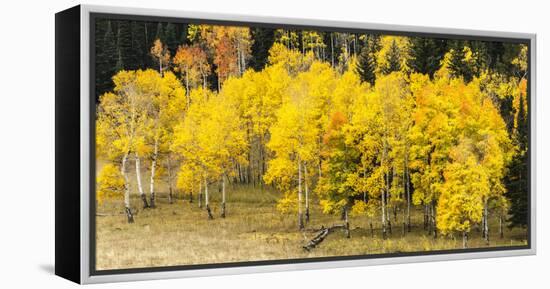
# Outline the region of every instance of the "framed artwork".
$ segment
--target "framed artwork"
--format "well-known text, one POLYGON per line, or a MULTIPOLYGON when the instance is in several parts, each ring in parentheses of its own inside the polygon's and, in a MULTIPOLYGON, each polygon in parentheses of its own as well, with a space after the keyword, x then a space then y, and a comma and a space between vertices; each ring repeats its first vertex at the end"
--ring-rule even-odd
POLYGON ((89 283, 367 265, 535 254, 535 35, 531 34, 231 15, 81 5, 56 13, 56 274, 79 283, 89 283))

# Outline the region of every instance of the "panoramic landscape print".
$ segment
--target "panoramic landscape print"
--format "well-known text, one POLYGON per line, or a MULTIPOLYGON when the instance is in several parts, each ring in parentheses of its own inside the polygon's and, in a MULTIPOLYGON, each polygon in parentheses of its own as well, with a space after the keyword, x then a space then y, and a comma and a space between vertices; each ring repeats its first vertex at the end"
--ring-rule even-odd
POLYGON ((95 270, 106 270, 280 260, 296 261, 322 257, 368 256, 452 250, 457 253, 471 249, 508 248, 528 245, 529 213, 529 133, 528 45, 519 42, 445 38, 335 31, 324 29, 297 30, 290 27, 227 26, 216 24, 154 22, 97 18, 95 22, 95 157, 95 270))

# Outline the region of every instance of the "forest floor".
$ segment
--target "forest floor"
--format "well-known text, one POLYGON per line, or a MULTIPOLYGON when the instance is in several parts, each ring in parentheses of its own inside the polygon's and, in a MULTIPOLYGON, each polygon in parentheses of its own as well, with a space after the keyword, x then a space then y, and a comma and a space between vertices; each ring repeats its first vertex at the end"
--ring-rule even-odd
MULTIPOLYGON (((129 225, 124 214, 122 201, 107 201, 98 206, 96 221, 96 270, 234 262, 337 256, 458 249, 462 249, 462 238, 449 236, 439 236, 436 240, 424 230, 422 208, 412 210, 412 230, 403 236, 401 214, 395 223, 392 215, 393 231, 386 240, 382 240, 379 217, 373 218, 374 235, 369 228, 369 219, 365 216, 350 216, 351 238, 347 239, 343 231, 336 231, 328 236, 320 245, 309 252, 301 248, 318 233, 311 229, 341 224, 340 215, 323 215, 316 201, 312 201, 310 221, 301 233, 297 228, 297 214, 282 214, 276 210, 276 202, 280 194, 271 189, 246 186, 227 186, 227 218, 220 218, 220 195, 217 186, 212 186, 210 203, 214 216, 214 220, 208 220, 206 210, 199 208, 196 194, 191 204, 188 196, 177 195, 174 203, 169 205, 167 195, 159 194, 156 209, 139 209, 135 216, 135 223, 129 225)), ((469 248, 477 248, 526 245, 526 229, 517 228, 504 230, 504 238, 499 238, 497 218, 490 218, 490 244, 486 244, 478 230, 474 229, 469 238, 469 248)), ((141 208, 141 202, 137 196, 132 196, 132 207, 141 208)))

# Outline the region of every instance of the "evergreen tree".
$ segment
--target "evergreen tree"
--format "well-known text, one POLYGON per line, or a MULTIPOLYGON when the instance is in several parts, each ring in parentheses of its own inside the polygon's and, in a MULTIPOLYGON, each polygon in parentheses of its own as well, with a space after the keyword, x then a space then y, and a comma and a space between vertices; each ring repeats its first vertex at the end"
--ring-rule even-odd
POLYGON ((401 53, 399 48, 395 40, 393 40, 388 53, 386 57, 387 57, 387 66, 383 69, 384 74, 390 74, 391 72, 400 71, 401 69, 401 53))
MULTIPOLYGON (((529 154, 528 145, 528 116, 522 108, 518 111, 517 144, 519 148, 519 152, 512 161, 506 180, 507 197, 510 201, 509 216, 508 220, 510 227, 519 226, 528 226, 528 220, 529 204, 528 200, 529 192, 528 158, 529 154)), ((523 107, 523 98, 520 98, 520 108, 523 107)))
POLYGON ((165 40, 164 44, 166 44, 171 55, 175 55, 179 42, 177 38, 176 31, 176 26, 172 23, 168 23, 166 26, 164 34, 165 40))
POLYGON ((467 53, 473 53, 470 47, 465 41, 456 40, 451 42, 450 49, 450 56, 449 69, 451 73, 454 77, 462 77, 466 82, 470 82, 476 75, 475 68, 472 61, 468 61, 469 55, 468 57, 467 53))
POLYGON ((411 56, 408 62, 408 66, 415 72, 426 74, 433 78, 434 73, 440 68, 440 64, 446 51, 446 40, 420 37, 412 37, 410 41, 409 55, 411 56))
POLYGON ((147 46, 147 47, 151 47, 155 39, 158 23, 146 23, 144 26, 145 31, 145 35, 147 46))
POLYGON ((155 39, 160 39, 162 43, 166 43, 165 33, 164 30, 163 25, 160 21, 157 25, 155 36, 152 42, 154 42, 155 39))
POLYGON ((112 27, 112 23, 107 20, 106 31, 102 41, 103 47, 101 51, 101 55, 97 58, 96 71, 97 80, 96 87, 96 97, 108 91, 112 90, 113 86, 111 79, 112 76, 117 72, 116 67, 117 61, 119 57, 116 43, 116 39, 112 27))
MULTIPOLYGON (((485 59, 484 61, 489 69, 493 71, 498 70, 499 67, 502 62, 505 51, 504 43, 502 42, 485 42, 485 59)), ((513 46, 518 47, 518 44, 513 46)))
POLYGON ((144 59, 145 50, 146 44, 145 25, 140 22, 132 21, 131 24, 132 48, 132 57, 130 67, 130 69, 143 69, 145 64, 144 59))
POLYGON ((188 24, 181 24, 177 26, 177 31, 178 29, 177 35, 179 35, 179 44, 184 45, 189 44, 188 37, 188 24))
POLYGON ((360 54, 359 54, 357 66, 356 70, 361 79, 361 81, 371 83, 369 84, 374 85, 376 78, 375 72, 377 64, 376 63, 375 51, 372 51, 373 48, 368 44, 363 47, 360 54))
POLYGON ((496 67, 496 63, 499 62, 502 56, 501 55, 499 45, 495 45, 491 42, 481 41, 469 41, 468 47, 469 47, 474 57, 470 61, 469 67, 473 72, 474 76, 476 77, 480 76, 481 72, 486 71, 494 71, 496 67))
POLYGON ((103 51, 104 41, 105 35, 107 31, 107 27, 109 21, 104 19, 97 19, 95 25, 95 35, 94 33, 95 41, 95 49, 96 73, 95 77, 96 89, 96 95, 99 96, 103 92, 100 88, 100 84, 105 83, 105 79, 103 79, 104 75, 102 74, 100 69, 104 69, 106 61, 106 57, 103 51))
POLYGON ((158 26, 159 23, 155 22, 151 22, 149 23, 145 23, 144 27, 145 37, 145 41, 146 45, 144 46, 143 53, 144 60, 143 61, 145 65, 146 69, 147 68, 157 69, 153 59, 150 56, 150 49, 153 45, 156 38, 158 26))
POLYGON ((117 42, 117 47, 119 51, 119 62, 120 68, 130 70, 136 68, 132 65, 135 58, 135 51, 132 46, 132 37, 130 25, 130 22, 124 20, 122 21, 118 21, 117 42))
POLYGON ((115 66, 115 71, 119 71, 124 70, 124 63, 121 51, 120 52, 120 48, 118 51, 118 55, 117 60, 115 66))
POLYGON ((102 52, 104 43, 104 38, 107 30, 107 26, 109 21, 104 19, 97 19, 95 25, 95 35, 94 33, 95 41, 96 59, 97 59, 102 56, 102 52))
POLYGON ((251 34, 253 42, 251 48, 251 52, 250 65, 254 70, 259 71, 263 69, 268 61, 269 51, 273 44, 275 39, 275 30, 270 28, 266 28, 256 27, 251 30, 251 34))

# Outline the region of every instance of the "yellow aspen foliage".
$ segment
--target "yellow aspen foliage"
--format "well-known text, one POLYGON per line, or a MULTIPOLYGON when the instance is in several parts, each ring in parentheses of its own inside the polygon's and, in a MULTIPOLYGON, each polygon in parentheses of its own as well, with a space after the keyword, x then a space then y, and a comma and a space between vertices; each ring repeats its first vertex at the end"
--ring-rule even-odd
POLYGON ((514 154, 514 150, 503 119, 490 94, 481 90, 482 80, 475 78, 469 83, 464 83, 463 79, 449 78, 444 66, 433 81, 424 76, 411 75, 411 87, 416 103, 416 107, 413 114, 414 124, 408 134, 414 144, 411 148, 411 157, 412 181, 415 188, 413 199, 415 204, 437 202, 437 227, 444 235, 455 231, 467 234, 473 224, 481 220, 482 212, 490 200, 502 198, 505 191, 503 180, 506 169, 514 154))
POLYGON ((528 57, 529 59, 528 50, 528 46, 524 44, 521 45, 519 56, 518 54, 513 60, 512 58, 511 64, 515 65, 518 69, 519 77, 523 78, 528 70, 528 57))
POLYGON ((267 184, 288 179, 285 174, 279 174, 285 171, 292 172, 297 180, 296 184, 284 183, 275 183, 281 189, 286 189, 288 194, 280 201, 284 203, 295 192, 299 195, 297 204, 299 213, 301 204, 301 191, 302 185, 306 186, 305 172, 318 155, 318 142, 319 136, 317 123, 319 111, 326 104, 325 100, 329 92, 325 85, 320 85, 320 81, 326 80, 325 76, 330 78, 330 69, 322 64, 313 64, 308 72, 299 73, 289 86, 285 96, 283 96, 283 103, 277 114, 277 120, 270 129, 271 138, 266 147, 274 154, 274 158, 268 162, 267 170, 263 178, 267 184), (281 164, 289 167, 280 168, 281 164))
POLYGON ((323 40, 323 36, 320 32, 316 31, 302 31, 302 44, 304 51, 309 51, 313 53, 316 59, 320 59, 322 57, 322 53, 323 49, 327 46, 324 42, 323 40))
MULTIPOLYGON (((101 96, 96 125, 96 147, 98 155, 111 162, 119 164, 123 179, 126 183, 125 201, 129 203, 129 176, 127 171, 129 155, 133 154, 136 160, 147 156, 151 157, 151 165, 150 192, 154 194, 154 180, 163 173, 163 169, 157 168, 159 155, 167 153, 172 134, 172 128, 185 107, 185 91, 178 80, 172 72, 166 72, 163 77, 156 70, 148 69, 149 70, 121 71, 113 77, 114 87, 113 92, 108 92, 101 96)), ((115 174, 104 174, 102 183, 108 183, 107 177, 115 178, 115 174)), ((140 193, 144 191, 138 182, 140 193)))
POLYGON ((344 114, 336 111, 332 116, 326 132, 323 138, 324 148, 322 152, 322 156, 326 161, 322 163, 322 176, 319 180, 316 190, 321 200, 321 205, 324 213, 335 213, 346 207, 351 207, 353 204, 349 202, 350 198, 356 194, 354 188, 357 181, 357 174, 356 176, 357 164, 353 161, 359 157, 358 151, 347 143, 345 138, 346 128, 348 121, 344 114))
POLYGON ((223 174, 227 174, 232 161, 245 162, 243 154, 247 144, 245 136, 238 118, 237 110, 227 101, 223 97, 208 91, 204 91, 200 88, 191 92, 192 98, 198 98, 192 104, 183 122, 175 127, 174 132, 175 138, 171 147, 182 159, 182 170, 187 169, 192 170, 189 175, 178 180, 178 186, 191 188, 191 184, 184 184, 185 181, 190 182, 203 180, 212 181, 219 179, 223 174), (193 177, 198 175, 201 179, 197 180, 193 177), (202 97, 208 95, 207 99, 202 97))
POLYGON ((408 37, 383 35, 379 36, 278 29, 272 34, 244 27, 190 24, 187 30, 188 45, 179 46, 173 58, 160 39, 156 39, 149 51, 159 69, 119 71, 112 78, 113 89, 99 96, 96 125, 96 151, 98 158, 106 163, 97 174, 97 195, 100 202, 123 194, 129 221, 132 217, 130 205, 130 183, 136 178, 141 197, 145 202, 140 173, 148 173, 152 196, 158 179, 161 186, 167 178, 171 197, 173 184, 183 192, 207 192, 208 185, 219 184, 224 210, 227 182, 247 183, 264 190, 266 183, 281 193, 275 209, 283 213, 298 213, 301 229, 304 204, 308 219, 310 199, 318 203, 324 214, 342 213, 348 225, 348 215, 380 218, 384 234, 401 213, 405 233, 406 213, 410 217, 411 205, 424 206, 427 226, 446 235, 461 233, 466 236, 473 226, 487 221, 487 215, 497 213, 502 223, 511 205, 506 189, 521 194, 523 178, 523 160, 516 157, 527 153, 528 103, 528 46, 508 47, 484 51, 489 45, 457 44, 443 56, 444 51, 436 51, 433 59, 426 55, 432 44, 417 44, 408 37), (413 72, 408 66, 413 58, 420 62, 429 62, 430 76, 413 72), (513 158, 516 162, 517 185, 508 183, 513 158), (486 63, 489 53, 507 59, 507 63, 486 63), (247 68, 250 60, 264 67, 258 71, 247 68), (364 46, 365 51, 359 64, 356 55, 364 46), (442 57, 439 70, 432 75, 437 66, 433 61, 442 57), (217 80, 217 89, 206 82, 217 80), (262 47, 264 40, 272 47, 262 47))
POLYGON ((409 132, 409 137, 412 144, 410 151, 411 157, 410 167, 414 171, 411 175, 411 180, 415 188, 413 199, 414 204, 426 204, 437 200, 440 192, 439 188, 444 181, 442 172, 449 161, 449 151, 456 142, 457 128, 457 116, 464 88, 464 84, 459 80, 450 80, 445 76, 436 78, 432 83, 427 76, 414 74, 411 77, 411 86, 416 105, 412 116, 414 123, 409 132))
POLYGON ((97 134, 98 142, 95 143, 98 147, 98 153, 105 155, 111 160, 122 157, 123 154, 128 153, 145 150, 143 129, 146 123, 147 108, 150 106, 153 91, 150 89, 156 86, 145 80, 152 74, 159 74, 152 70, 146 71, 121 71, 112 78, 115 85, 114 92, 110 92, 106 93, 100 97, 100 105, 98 109, 97 134))
POLYGON ((443 185, 442 194, 438 201, 438 209, 437 220, 438 228, 444 235, 453 232, 469 232, 474 224, 480 222, 482 217, 483 201, 483 197, 489 193, 489 182, 485 173, 481 165, 477 164, 474 158, 470 157, 463 163, 454 163, 448 166, 444 173, 446 181, 443 185))
POLYGON ((125 183, 119 167, 117 165, 109 163, 103 166, 98 175, 97 180, 97 201, 101 204, 108 199, 119 198, 124 194, 125 183))
POLYGON ((261 144, 263 145, 269 129, 276 120, 276 112, 280 107, 290 82, 290 77, 284 68, 280 66, 269 66, 260 72, 256 72, 249 70, 243 74, 241 78, 231 78, 227 80, 220 94, 224 96, 239 112, 239 118, 245 122, 246 127, 250 129, 252 134, 260 139, 261 144))
POLYGON ((177 178, 176 185, 177 188, 184 192, 192 192, 190 193, 198 192, 199 184, 201 180, 201 176, 199 174, 200 170, 191 163, 189 162, 182 162, 182 163, 177 174, 177 178))
POLYGON ((275 40, 276 40, 275 44, 280 44, 284 46, 288 49, 298 49, 299 45, 299 32, 295 30, 276 29, 275 34, 275 40))
POLYGON ((299 72, 305 71, 309 69, 314 60, 314 55, 311 51, 303 55, 300 51, 293 49, 289 49, 284 45, 280 43, 274 43, 269 52, 269 63, 275 66, 280 65, 284 67, 290 75, 295 75, 299 72))
POLYGON ((363 97, 370 90, 370 84, 361 81, 354 68, 349 69, 336 79, 334 90, 332 94, 331 105, 331 111, 343 113, 350 122, 353 117, 353 110, 359 98, 363 97))
POLYGON ((374 200, 370 200, 367 202, 362 201, 364 200, 355 200, 351 209, 351 215, 354 216, 361 216, 374 217, 376 214, 377 210, 379 206, 379 202, 378 202, 374 200))

